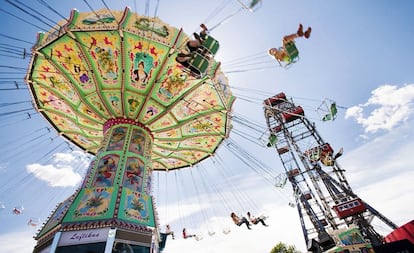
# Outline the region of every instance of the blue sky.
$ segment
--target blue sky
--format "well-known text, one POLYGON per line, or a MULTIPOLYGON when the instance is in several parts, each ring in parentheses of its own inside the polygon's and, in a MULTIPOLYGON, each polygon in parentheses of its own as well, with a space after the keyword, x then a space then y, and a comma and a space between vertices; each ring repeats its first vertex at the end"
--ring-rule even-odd
MULTIPOLYGON (((412 200, 414 172, 410 153, 414 148, 412 129, 414 117, 414 31, 413 2, 408 0, 399 1, 397 5, 388 1, 279 1, 263 0, 261 8, 253 13, 243 10, 212 30, 211 34, 220 41, 220 49, 216 57, 230 81, 234 95, 238 97, 233 108, 234 115, 260 126, 255 128, 265 131, 265 121, 261 100, 283 91, 305 110, 306 116, 315 123, 319 134, 335 148, 344 147, 345 153, 339 162, 355 192, 366 201, 398 225, 402 225, 413 219, 414 204, 412 200), (280 47, 282 36, 295 32, 299 23, 313 28, 310 39, 297 39, 300 61, 287 70, 279 67, 266 53, 270 47, 280 47), (340 109, 337 120, 331 122, 321 122, 316 109, 325 98, 334 100, 345 109, 340 109)), ((185 240, 180 236, 167 242, 166 253, 191 252, 196 247, 203 253, 230 251, 235 248, 240 252, 268 252, 279 241, 295 245, 304 252, 305 247, 296 210, 287 205, 291 197, 290 187, 276 189, 266 178, 265 172, 248 167, 223 145, 219 148, 215 157, 190 169, 156 175, 153 193, 156 198, 161 227, 169 222, 178 235, 183 226, 190 231, 204 235, 203 241, 185 240), (244 213, 248 211, 269 214, 269 228, 255 226, 251 232, 230 223, 229 211, 244 213), (225 235, 219 231, 229 227, 232 233, 225 235), (217 232, 213 237, 206 234, 209 230, 217 232)), ((7 112, 31 109, 30 96, 22 81, 31 57, 20 59, 8 57, 8 53, 0 51, 0 65, 17 68, 0 67, 0 141, 0 201, 7 207, 0 211, 0 243, 6 252, 30 252, 35 242, 32 238, 37 228, 26 225, 29 219, 45 220, 57 203, 69 196, 80 182, 89 161, 88 156, 66 144, 53 130, 48 131, 49 124, 33 110, 29 110, 30 120, 25 111, 11 114, 7 112), (11 209, 16 206, 24 206, 23 215, 12 215, 11 209), (20 90, 5 90, 14 87, 14 80, 19 83, 20 90)), ((174 26, 182 27, 188 35, 198 30, 201 22, 212 28, 241 8, 237 1, 158 1, 157 17, 174 26)), ((0 45, 22 52, 24 47, 29 51, 36 38, 36 32, 49 27, 9 4, 17 2, 1 0, 0 29, 0 45), (18 37, 20 41, 7 38, 18 37)), ((274 177, 283 172, 282 165, 275 152, 260 145, 260 135, 234 121, 234 130, 230 135, 229 142, 236 142, 268 166, 274 177), (256 141, 248 141, 238 135, 237 131, 252 135, 256 141)), ((107 1, 109 8, 122 10, 127 6, 142 15, 154 15, 157 1, 150 1, 147 9, 144 1, 107 1)), ((91 11, 84 1, 48 1, 49 4, 67 18, 72 7, 82 11, 91 11)), ((62 19, 37 1, 31 1, 28 5, 55 21, 62 19)), ((89 1, 94 9, 105 8, 101 1, 89 1)), ((379 223, 376 228, 385 234, 391 232, 379 223)))

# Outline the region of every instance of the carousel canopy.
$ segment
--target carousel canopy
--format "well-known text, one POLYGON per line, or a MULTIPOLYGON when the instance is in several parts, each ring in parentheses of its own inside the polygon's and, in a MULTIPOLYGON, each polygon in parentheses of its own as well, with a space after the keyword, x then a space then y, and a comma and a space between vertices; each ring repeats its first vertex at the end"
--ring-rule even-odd
POLYGON ((193 165, 214 153, 220 142, 229 135, 229 114, 234 98, 230 92, 227 79, 220 69, 220 64, 211 56, 206 74, 202 77, 194 77, 175 60, 178 53, 187 50, 186 43, 190 38, 181 30, 170 26, 157 18, 151 18, 134 14, 127 8, 123 11, 110 11, 105 9, 95 12, 83 13, 73 10, 69 19, 60 22, 49 33, 39 34, 37 43, 33 48, 33 55, 26 79, 37 108, 61 135, 87 152, 95 154, 98 150, 103 139, 103 126, 109 119, 123 119, 139 123, 149 130, 154 140, 152 155, 152 168, 156 170, 169 170, 193 165))

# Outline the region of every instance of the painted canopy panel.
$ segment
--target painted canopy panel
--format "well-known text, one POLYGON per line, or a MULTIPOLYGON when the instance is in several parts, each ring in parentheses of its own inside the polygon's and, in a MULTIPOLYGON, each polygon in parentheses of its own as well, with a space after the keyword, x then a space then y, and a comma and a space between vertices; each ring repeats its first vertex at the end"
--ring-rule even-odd
POLYGON ((56 129, 62 135, 83 149, 91 153, 96 153, 102 141, 104 123, 111 118, 123 118, 132 119, 142 124, 150 130, 154 139, 154 147, 152 157, 153 169, 173 169, 192 165, 212 154, 224 138, 229 137, 229 115, 234 98, 231 94, 226 77, 220 69, 220 63, 210 58, 206 76, 202 78, 195 78, 179 64, 174 59, 180 51, 186 51, 186 42, 189 38, 182 30, 170 26, 159 19, 142 16, 132 13, 128 8, 123 11, 103 10, 87 13, 72 12, 69 21, 61 21, 52 31, 40 35, 37 43, 32 50, 34 54, 28 74, 26 78, 38 109, 56 129))

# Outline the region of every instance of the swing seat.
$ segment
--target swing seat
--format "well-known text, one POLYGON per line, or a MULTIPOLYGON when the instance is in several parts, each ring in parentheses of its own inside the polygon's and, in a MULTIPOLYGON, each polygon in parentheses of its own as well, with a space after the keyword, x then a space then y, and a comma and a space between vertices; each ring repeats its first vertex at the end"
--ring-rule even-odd
POLYGON ((296 46, 294 41, 290 41, 286 43, 284 48, 279 48, 279 50, 284 50, 287 52, 287 56, 285 60, 284 61, 280 61, 278 60, 279 63, 282 67, 287 68, 291 66, 291 64, 296 63, 299 59, 299 52, 296 46))
POLYGON ((261 4, 261 0, 238 0, 238 1, 242 6, 243 8, 248 10, 252 12, 254 12, 258 9, 260 8, 261 4))
POLYGON ((228 228, 224 228, 226 229, 223 229, 222 233, 223 231, 223 234, 228 234, 232 231, 228 228))
POLYGON ((261 219, 266 220, 270 217, 268 216, 263 214, 258 217, 261 219))
POLYGON ((286 184, 287 183, 287 179, 286 174, 280 174, 275 178, 276 180, 275 187, 283 188, 286 184))
POLYGON ((294 42, 292 41, 290 41, 286 43, 285 48, 288 53, 289 57, 290 57, 290 61, 293 62, 297 60, 299 56, 299 53, 297 48, 294 42))
POLYGON ((206 35, 203 42, 201 46, 203 50, 208 51, 206 52, 210 54, 213 56, 216 54, 219 48, 219 42, 215 39, 212 37, 208 35, 206 35))
MULTIPOLYGON (((336 104, 334 101, 329 107, 329 109, 327 113, 322 117, 322 121, 328 121, 333 120, 331 121, 335 120, 338 112, 336 105, 336 104)), ((323 104, 325 103, 324 101, 323 104)))
POLYGON ((207 58, 200 54, 196 52, 194 52, 191 58, 188 62, 190 71, 194 74, 196 78, 202 78, 205 74, 209 66, 209 62, 207 58))
POLYGON ((277 140, 277 136, 275 134, 271 134, 268 139, 269 140, 267 144, 267 147, 271 147, 272 146, 276 143, 277 140))

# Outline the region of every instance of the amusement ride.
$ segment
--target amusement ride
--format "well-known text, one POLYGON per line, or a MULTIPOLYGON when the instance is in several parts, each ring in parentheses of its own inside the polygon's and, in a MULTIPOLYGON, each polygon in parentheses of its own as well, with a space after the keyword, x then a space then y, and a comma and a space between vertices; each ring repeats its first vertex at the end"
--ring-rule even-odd
MULTIPOLYGON (((50 125, 39 138, 54 130, 71 149, 82 150, 91 158, 82 181, 76 191, 58 204, 43 224, 36 218, 30 218, 27 225, 40 228, 35 236, 36 244, 33 253, 58 252, 162 252, 171 231, 162 231, 153 190, 159 172, 174 173, 185 168, 199 170, 202 178, 202 161, 212 159, 225 172, 224 164, 216 152, 221 145, 241 160, 263 169, 270 177, 274 188, 292 187, 293 200, 288 204, 297 210, 305 242, 309 252, 344 252, 351 247, 356 252, 371 252, 386 242, 370 223, 375 217, 395 231, 399 227, 362 199, 352 190, 337 160, 343 153, 342 148, 335 152, 333 147, 321 137, 301 106, 297 105, 282 92, 263 100, 264 116, 267 126, 258 126, 261 137, 257 138, 264 148, 274 149, 285 171, 276 175, 229 138, 231 132, 249 137, 233 128, 233 124, 249 125, 232 108, 235 99, 226 74, 245 71, 243 58, 225 66, 215 58, 221 44, 210 32, 243 10, 254 11, 262 5, 262 1, 239 1, 240 7, 212 27, 201 26, 204 32, 187 35, 182 28, 173 27, 155 16, 141 15, 128 8, 120 11, 107 8, 86 12, 72 11, 68 18, 64 17, 47 32, 39 34, 30 52, 2 45, 2 50, 9 54, 21 54, 22 58, 31 57, 25 79, 35 108, 50 125), (200 45, 192 49, 189 42, 196 39, 200 45), (189 56, 184 61, 178 60, 182 56, 189 56), (224 67, 236 70, 223 71, 224 67)), ((345 109, 330 99, 324 99, 316 109, 319 121, 335 121, 339 109, 345 109)), ((284 47, 287 61, 277 60, 277 66, 290 69, 299 59, 299 51, 293 41, 284 47)), ((36 11, 21 1, 8 1, 17 9, 36 11)), ((11 208, 14 215, 21 215, 25 209, 22 205, 11 208)), ((223 225, 222 234, 229 234, 231 229, 223 225)), ((25 110, 18 110, 30 119, 33 115, 25 110)), ((256 58, 267 57, 266 65, 271 57, 265 53, 256 58)), ((213 229, 208 229, 208 236, 215 236, 213 229)), ((6 203, 0 202, 0 209, 6 209, 6 203)), ((6 35, 1 35, 14 41, 19 39, 6 35)), ((55 10, 44 1, 40 1, 46 7, 55 10)), ((193 184, 198 195, 200 185, 193 184)), ((203 236, 193 235, 198 241, 203 236)), ((276 63, 271 59, 272 68, 276 63)), ((15 81, 18 90, 21 86, 15 81)))

